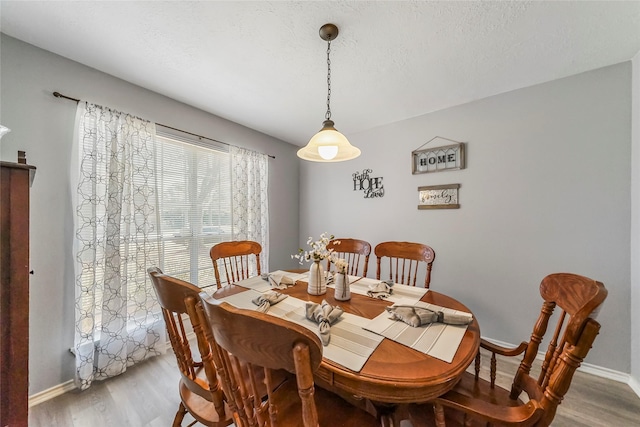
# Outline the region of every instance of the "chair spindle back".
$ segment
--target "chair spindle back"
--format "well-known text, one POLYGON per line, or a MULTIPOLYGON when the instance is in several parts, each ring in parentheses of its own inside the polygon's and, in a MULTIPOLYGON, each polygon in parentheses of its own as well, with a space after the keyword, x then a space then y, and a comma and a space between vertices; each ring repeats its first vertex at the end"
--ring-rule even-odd
POLYGON ((181 376, 181 383, 193 393, 212 403, 217 414, 217 419, 202 418, 198 415, 197 410, 192 411, 188 402, 183 401, 184 407, 199 421, 207 425, 215 425, 226 426, 232 422, 232 417, 226 412, 222 390, 219 385, 208 342, 200 325, 199 318, 195 311, 195 304, 199 304, 201 289, 189 283, 170 276, 164 275, 160 269, 155 267, 148 269, 165 321, 166 328, 181 376), (194 360, 188 337, 188 330, 185 326, 183 318, 187 314, 197 338, 201 361, 194 360), (200 375, 203 368, 205 375, 200 375))
POLYGON ((299 409, 304 427, 318 427, 318 418, 314 398, 315 391, 313 377, 313 373, 318 367, 322 359, 322 346, 318 337, 312 332, 298 325, 276 317, 255 311, 236 308, 224 302, 218 301, 202 293, 203 313, 210 327, 214 343, 213 352, 215 363, 222 368, 218 371, 231 407, 238 414, 240 427, 251 426, 278 426, 278 413, 284 414, 297 399, 280 399, 277 404, 273 396, 273 370, 283 369, 296 375, 297 391, 301 405, 299 409), (255 373, 260 366, 264 369, 264 380, 267 385, 267 396, 260 399, 258 391, 259 381, 255 373))
POLYGON ((255 272, 255 275, 261 275, 261 270, 260 255, 262 251, 261 245, 257 242, 244 240, 245 241, 237 241, 223 242, 215 245, 211 248, 210 254, 213 264, 217 287, 220 288, 224 285, 233 283, 251 277, 255 272))
MULTIPOLYGON (((343 258, 348 263, 347 274, 354 276, 360 276, 360 266, 362 266, 362 277, 366 277, 367 275, 369 259, 371 251, 371 245, 367 242, 362 240, 347 238, 337 238, 330 241, 327 245, 327 249, 333 249, 335 253, 339 258, 343 258)), ((327 270, 330 270, 330 261, 327 261, 327 270)))
POLYGON ((540 293, 544 301, 541 311, 529 341, 523 358, 515 377, 511 393, 512 398, 517 398, 523 389, 529 393, 534 382, 540 390, 545 390, 557 370, 557 366, 564 351, 571 346, 577 346, 579 341, 583 336, 583 331, 590 317, 595 317, 602 303, 606 299, 607 291, 603 284, 583 276, 565 273, 550 274, 542 280, 540 287, 540 293), (548 346, 538 379, 534 381, 529 376, 532 365, 538 352, 540 342, 545 334, 551 317, 556 307, 560 309, 558 320, 548 346))
POLYGON ((397 283, 414 286, 416 285, 420 263, 426 263, 426 269, 424 287, 429 289, 431 276, 432 266, 435 259, 435 252, 431 247, 419 243, 390 241, 381 243, 376 246, 374 251, 376 256, 377 266, 376 278, 382 280, 381 276, 383 265, 382 259, 388 257, 388 264, 385 263, 389 273, 389 279, 397 283))

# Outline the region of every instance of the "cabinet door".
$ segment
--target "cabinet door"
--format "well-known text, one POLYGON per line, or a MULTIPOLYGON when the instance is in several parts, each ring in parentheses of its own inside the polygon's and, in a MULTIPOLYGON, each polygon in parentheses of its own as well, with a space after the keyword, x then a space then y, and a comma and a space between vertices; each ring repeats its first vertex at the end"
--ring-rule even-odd
POLYGON ((29 329, 29 187, 31 166, 2 162, 0 184, 0 326, 0 426, 28 426, 28 377, 29 343, 28 339, 29 329))

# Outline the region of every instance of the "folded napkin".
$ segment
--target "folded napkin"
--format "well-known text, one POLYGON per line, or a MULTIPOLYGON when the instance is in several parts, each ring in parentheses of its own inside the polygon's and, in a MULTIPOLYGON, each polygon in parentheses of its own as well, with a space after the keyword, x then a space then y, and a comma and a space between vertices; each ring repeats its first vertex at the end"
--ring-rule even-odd
POLYGON ((288 296, 278 292, 272 291, 267 291, 251 301, 259 307, 255 310, 266 313, 272 305, 274 305, 278 303, 288 296))
POLYGON ((463 314, 453 314, 440 311, 434 311, 420 307, 405 305, 395 305, 385 309, 391 314, 391 318, 395 320, 399 320, 413 327, 417 327, 436 322, 453 325, 468 325, 473 319, 471 315, 463 314))
POLYGON ((279 273, 269 273, 267 277, 270 283, 272 288, 279 289, 286 289, 291 286, 295 285, 295 281, 290 277, 286 275, 286 273, 281 272, 279 273))
POLYGON ((321 304, 310 302, 306 302, 306 318, 319 324, 319 328, 320 336, 324 346, 328 346, 330 339, 330 325, 339 319, 343 313, 343 310, 338 306, 333 307, 324 299, 321 304))
POLYGON ((374 284, 370 284, 367 293, 369 297, 381 299, 387 298, 393 293, 392 286, 389 282, 382 281, 374 284))

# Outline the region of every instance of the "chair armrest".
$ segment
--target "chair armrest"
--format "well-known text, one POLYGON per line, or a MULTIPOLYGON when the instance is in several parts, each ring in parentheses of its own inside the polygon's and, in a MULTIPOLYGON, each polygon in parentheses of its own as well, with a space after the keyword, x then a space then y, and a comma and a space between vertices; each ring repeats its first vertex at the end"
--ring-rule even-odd
POLYGON ((503 347, 488 341, 484 339, 481 339, 480 346, 485 349, 497 354, 510 357, 518 355, 522 353, 526 350, 528 343, 524 342, 520 343, 519 347, 513 348, 509 348, 503 347))
POLYGON ((435 403, 447 407, 457 410, 469 415, 474 418, 483 420, 490 423, 506 426, 513 426, 524 427, 534 425, 540 418, 543 413, 543 409, 537 400, 531 400, 525 404, 514 406, 503 406, 490 403, 486 401, 473 398, 459 393, 455 391, 451 391, 441 397, 436 399, 435 403))

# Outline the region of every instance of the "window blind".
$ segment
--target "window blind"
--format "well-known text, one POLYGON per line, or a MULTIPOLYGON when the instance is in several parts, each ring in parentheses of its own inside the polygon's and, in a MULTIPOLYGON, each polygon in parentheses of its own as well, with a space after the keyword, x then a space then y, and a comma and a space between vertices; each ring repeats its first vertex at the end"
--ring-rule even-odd
POLYGON ((201 287, 215 285, 215 279, 209 251, 214 244, 232 239, 231 175, 230 156, 227 147, 205 144, 174 136, 159 133, 157 137, 158 144, 159 216, 159 237, 161 244, 160 265, 163 271, 201 287))

